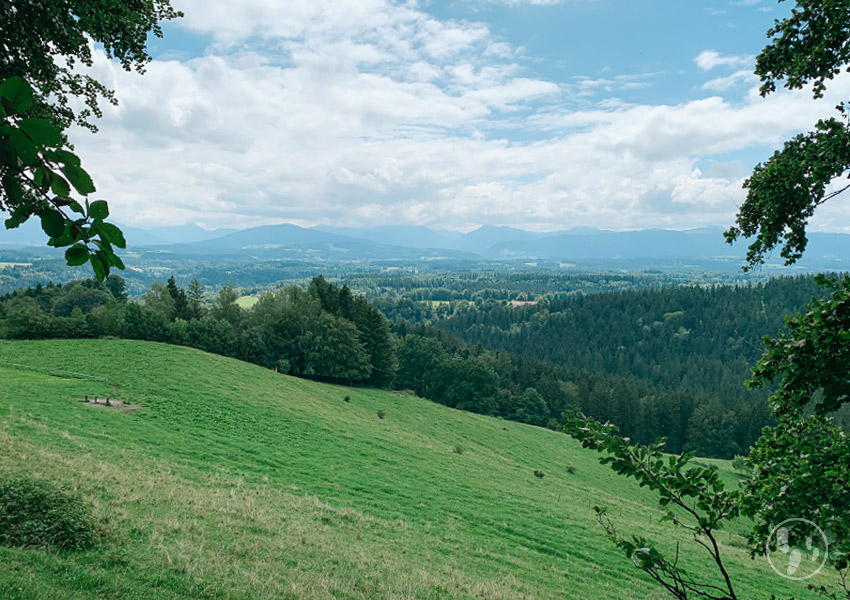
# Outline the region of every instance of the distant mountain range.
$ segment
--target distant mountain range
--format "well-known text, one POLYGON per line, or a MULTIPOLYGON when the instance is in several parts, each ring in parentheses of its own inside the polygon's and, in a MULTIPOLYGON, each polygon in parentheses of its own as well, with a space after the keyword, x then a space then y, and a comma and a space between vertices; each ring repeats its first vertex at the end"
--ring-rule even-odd
MULTIPOLYGON (((259 258, 307 258, 317 260, 482 260, 547 260, 562 261, 595 259, 616 260, 657 259, 742 260, 747 250, 743 242, 730 247, 724 241, 722 228, 701 228, 682 231, 657 229, 618 232, 582 227, 557 232, 537 233, 509 227, 485 226, 467 233, 431 229, 423 226, 385 226, 365 228, 348 228, 324 226, 305 228, 290 224, 262 226, 243 230, 221 229, 205 230, 195 225, 143 229, 122 225, 130 250, 154 250, 176 254, 253 256, 259 258)), ((835 268, 847 268, 850 263, 850 235, 834 233, 811 233, 806 256, 806 263, 828 264, 835 268)), ((44 247, 45 239, 36 219, 19 228, 0 233, 0 248, 44 247)))
MULTIPOLYGON (((179 226, 156 227, 152 228, 140 228, 116 223, 122 230, 129 243, 133 246, 154 246, 197 242, 222 236, 238 231, 234 229, 226 229, 206 230, 194 224, 179 226)), ((0 248, 40 247, 45 245, 46 239, 39 222, 38 218, 32 218, 16 229, 7 230, 0 225, 0 248)))

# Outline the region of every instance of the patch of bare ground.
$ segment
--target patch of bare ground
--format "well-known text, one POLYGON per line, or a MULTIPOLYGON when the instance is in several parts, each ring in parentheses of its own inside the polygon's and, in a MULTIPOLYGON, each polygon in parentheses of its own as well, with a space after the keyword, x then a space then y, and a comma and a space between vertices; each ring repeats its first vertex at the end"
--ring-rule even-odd
POLYGON ((141 409, 141 405, 129 403, 126 403, 121 400, 113 398, 102 398, 91 396, 85 396, 87 397, 77 400, 87 405, 96 407, 114 410, 124 412, 129 412, 141 409))

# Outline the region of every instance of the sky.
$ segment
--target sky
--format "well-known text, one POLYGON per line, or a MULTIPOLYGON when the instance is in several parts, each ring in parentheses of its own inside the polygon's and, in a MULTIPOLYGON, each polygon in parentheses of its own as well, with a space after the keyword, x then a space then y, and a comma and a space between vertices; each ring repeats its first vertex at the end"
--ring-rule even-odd
MULTIPOLYGON (((148 42, 153 59, 143 75, 125 72, 98 50, 92 75, 117 91, 118 107, 105 106, 97 135, 77 129, 70 136, 117 222, 139 226, 195 223, 207 229, 283 223, 344 226, 413 225, 468 231, 486 223, 550 232, 580 226, 610 229, 729 227, 745 194, 741 184, 756 163, 766 160, 788 137, 808 129, 850 93, 850 78, 835 79, 823 100, 813 101, 810 92, 781 90, 762 99, 753 71, 755 56, 767 43, 766 30, 791 7, 776 0, 406 0, 171 0, 186 16, 164 26, 165 37, 148 42)), ((850 209, 837 200, 822 207, 811 222, 811 230, 850 232, 850 209)))

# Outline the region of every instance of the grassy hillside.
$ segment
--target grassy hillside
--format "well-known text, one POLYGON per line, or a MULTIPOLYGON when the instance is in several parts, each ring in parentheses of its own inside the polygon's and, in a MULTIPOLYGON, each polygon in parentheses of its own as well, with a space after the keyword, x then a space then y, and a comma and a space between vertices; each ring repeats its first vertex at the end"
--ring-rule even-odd
MULTIPOLYGON (((73 484, 92 505, 108 536, 102 548, 71 555, 0 547, 0 598, 123 598, 446 599, 665 598, 609 545, 595 521, 591 504, 607 506, 623 529, 675 540, 673 528, 661 523, 651 495, 621 479, 565 435, 520 424, 455 411, 412 396, 319 384, 280 375, 256 366, 186 348, 139 342, 97 340, 89 341, 0 342, 0 474, 26 472, 73 484), (120 409, 88 405, 81 401, 86 396, 116 399, 137 407, 120 409)), ((806 598, 806 591, 776 576, 764 560, 749 561, 739 535, 723 533, 744 598, 766 598, 772 593, 806 598)), ((702 556, 693 552, 692 569, 706 568, 702 556)))

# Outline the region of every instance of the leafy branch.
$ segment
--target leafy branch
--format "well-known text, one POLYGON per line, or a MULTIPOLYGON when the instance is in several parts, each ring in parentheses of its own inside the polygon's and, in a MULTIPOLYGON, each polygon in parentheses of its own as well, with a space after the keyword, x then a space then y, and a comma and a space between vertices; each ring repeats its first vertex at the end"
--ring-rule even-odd
POLYGON ((839 119, 831 118, 817 122, 813 132, 798 135, 791 139, 766 162, 755 167, 751 176, 743 184, 748 191, 746 200, 739 210, 735 225, 725 232, 726 241, 731 244, 741 236, 757 238, 748 246, 746 271, 764 262, 765 256, 774 248, 782 244, 781 254, 787 265, 795 263, 802 255, 807 245, 806 226, 817 207, 848 189, 848 184, 827 193, 828 186, 850 170, 850 127, 839 119))
MULTIPOLYGON (((836 106, 843 120, 833 118, 819 121, 813 131, 795 136, 763 164, 758 164, 744 186, 748 190, 747 197, 737 213, 735 225, 725 233, 729 244, 742 236, 756 238, 748 248, 746 270, 763 263, 767 252, 783 244, 781 255, 787 264, 796 263, 807 246, 806 226, 816 207, 849 189, 848 185, 838 184, 833 192, 826 189, 850 169, 850 137, 845 103, 836 106)), ((827 83, 844 71, 850 72, 850 0, 795 0, 790 16, 776 23, 767 33, 770 42, 757 57, 755 72, 762 81, 760 92, 763 97, 775 91, 779 82, 783 81, 786 88, 793 90, 812 84, 811 92, 816 100, 823 97, 827 83)))
POLYGON ((697 580, 679 565, 679 547, 673 560, 668 559, 645 538, 634 536, 630 540, 620 536, 603 509, 596 508, 598 519, 609 537, 626 555, 634 565, 645 572, 678 599, 701 598, 712 600, 738 600, 733 584, 723 561, 716 534, 724 522, 739 515, 740 492, 726 489, 715 469, 692 464, 693 453, 665 456, 666 439, 661 439, 649 445, 631 445, 628 439, 618 436, 619 428, 609 423, 603 424, 580 413, 569 415, 565 431, 581 442, 583 447, 593 449, 605 454, 600 460, 618 473, 635 479, 641 485, 659 493, 659 505, 667 511, 664 519, 690 532, 695 542, 709 554, 722 579, 722 585, 697 580))
POLYGON ((120 228, 105 221, 109 214, 107 202, 102 200, 90 201, 85 197, 96 191, 90 175, 82 168, 80 158, 68 150, 61 131, 50 120, 25 116, 34 105, 34 92, 26 81, 18 77, 13 77, 0 84, 0 195, 0 208, 12 214, 5 222, 7 230, 18 227, 34 215, 39 217, 42 228, 49 238, 48 245, 55 247, 66 247, 65 256, 68 266, 78 266, 89 262, 98 280, 103 281, 113 268, 124 269, 123 263, 112 247, 125 248, 126 243, 120 228), (82 198, 82 202, 74 198, 73 191, 82 198))
POLYGON ((850 282, 850 276, 830 277, 821 274, 815 277, 816 283, 834 291, 829 297, 812 301, 801 314, 786 318, 787 331, 774 338, 765 337, 766 351, 753 370, 752 379, 747 383, 751 387, 762 387, 769 384, 775 379, 781 379, 782 384, 770 400, 776 414, 781 417, 800 413, 812 404, 817 414, 828 414, 850 401, 850 381, 847 377, 847 366, 850 362, 850 282))

